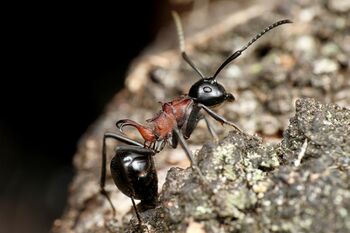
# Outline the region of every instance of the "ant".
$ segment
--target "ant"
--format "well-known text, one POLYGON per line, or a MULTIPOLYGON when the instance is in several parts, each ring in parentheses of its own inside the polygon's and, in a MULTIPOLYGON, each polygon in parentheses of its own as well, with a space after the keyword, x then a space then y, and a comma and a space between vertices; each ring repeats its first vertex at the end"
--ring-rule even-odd
POLYGON ((206 182, 200 170, 194 161, 192 153, 185 140, 189 139, 199 120, 204 119, 208 129, 213 138, 217 139, 216 134, 206 117, 200 112, 202 109, 210 116, 222 124, 226 124, 231 126, 237 130, 241 131, 235 124, 229 121, 222 116, 214 112, 211 108, 222 104, 227 101, 235 101, 234 95, 227 93, 223 86, 217 82, 218 75, 223 68, 232 61, 237 58, 250 46, 263 35, 274 28, 283 24, 292 23, 290 20, 281 20, 267 27, 253 38, 243 47, 236 51, 225 60, 211 77, 206 77, 194 64, 188 56, 185 51, 183 31, 179 15, 175 12, 172 12, 176 27, 179 39, 179 44, 182 57, 188 64, 201 78, 191 86, 188 95, 183 95, 176 98, 169 102, 162 103, 162 108, 155 117, 146 120, 146 125, 142 125, 134 121, 127 119, 119 120, 116 125, 120 132, 123 133, 123 127, 130 126, 136 128, 144 139, 144 143, 142 144, 121 134, 105 133, 103 138, 102 157, 102 166, 100 186, 102 194, 106 197, 110 204, 115 215, 116 211, 105 189, 106 165, 106 139, 111 138, 129 145, 125 146, 118 146, 110 165, 111 173, 116 186, 126 195, 131 199, 140 226, 142 221, 134 199, 141 199, 140 208, 146 210, 146 209, 155 208, 158 196, 157 187, 157 174, 154 165, 153 156, 164 148, 166 144, 170 144, 174 149, 180 143, 190 161, 192 167, 198 174, 202 181, 206 182))

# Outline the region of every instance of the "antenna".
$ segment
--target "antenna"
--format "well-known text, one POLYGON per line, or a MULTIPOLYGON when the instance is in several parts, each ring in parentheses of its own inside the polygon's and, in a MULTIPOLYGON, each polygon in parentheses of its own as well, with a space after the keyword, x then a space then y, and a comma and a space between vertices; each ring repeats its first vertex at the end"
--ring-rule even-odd
POLYGON ((201 71, 198 69, 190 59, 186 53, 185 50, 185 46, 184 35, 182 26, 180 18, 177 12, 173 11, 172 10, 172 15, 175 22, 175 24, 178 36, 179 44, 179 45, 183 59, 196 71, 199 76, 203 79, 205 78, 201 71))
POLYGON ((240 49, 236 51, 225 60, 222 64, 217 70, 213 77, 215 79, 222 69, 229 63, 233 60, 240 56, 244 50, 245 50, 250 46, 257 40, 266 33, 274 28, 287 23, 292 23, 292 21, 285 19, 286 20, 282 20, 278 21, 271 25, 267 27, 248 42, 245 46, 240 49))

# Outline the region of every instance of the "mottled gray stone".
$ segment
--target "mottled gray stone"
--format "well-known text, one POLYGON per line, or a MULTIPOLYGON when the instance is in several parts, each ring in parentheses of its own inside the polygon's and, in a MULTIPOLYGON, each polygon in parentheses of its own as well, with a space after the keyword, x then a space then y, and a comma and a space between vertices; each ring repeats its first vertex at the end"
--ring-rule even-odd
MULTIPOLYGON (((189 168, 185 169, 174 168, 170 170, 160 196, 160 204, 158 208, 142 214, 143 218, 152 219, 147 225, 152 226, 149 230, 157 232, 185 232, 190 219, 203 224, 207 232, 350 232, 350 110, 332 104, 324 105, 312 99, 301 99, 296 102, 296 112, 283 136, 282 142, 275 145, 265 145, 259 138, 242 133, 232 132, 222 141, 217 145, 207 143, 197 155, 199 165, 209 183, 209 187, 204 185, 198 180, 198 175, 189 168), (150 216, 163 216, 155 219, 150 216), (300 164, 294 162, 300 159, 300 164)), ((137 229, 132 227, 131 233, 137 229)))

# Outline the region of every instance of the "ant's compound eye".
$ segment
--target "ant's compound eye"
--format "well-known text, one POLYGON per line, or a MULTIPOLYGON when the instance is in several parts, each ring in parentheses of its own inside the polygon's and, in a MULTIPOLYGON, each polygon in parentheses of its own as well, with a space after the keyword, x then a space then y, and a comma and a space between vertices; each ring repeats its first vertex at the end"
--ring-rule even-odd
POLYGON ((205 86, 203 89, 203 90, 205 93, 209 93, 213 91, 212 90, 209 86, 205 86))

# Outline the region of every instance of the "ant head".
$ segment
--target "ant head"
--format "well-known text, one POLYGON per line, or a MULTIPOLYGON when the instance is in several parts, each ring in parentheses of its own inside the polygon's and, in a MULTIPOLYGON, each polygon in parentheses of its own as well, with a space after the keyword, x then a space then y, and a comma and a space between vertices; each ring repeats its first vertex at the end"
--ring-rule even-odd
POLYGON ((192 98, 197 102, 209 107, 212 107, 221 104, 225 101, 234 101, 235 99, 233 95, 229 93, 227 93, 224 87, 215 80, 217 79, 211 78, 205 78, 198 81, 190 88, 189 95, 192 98))

